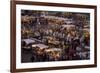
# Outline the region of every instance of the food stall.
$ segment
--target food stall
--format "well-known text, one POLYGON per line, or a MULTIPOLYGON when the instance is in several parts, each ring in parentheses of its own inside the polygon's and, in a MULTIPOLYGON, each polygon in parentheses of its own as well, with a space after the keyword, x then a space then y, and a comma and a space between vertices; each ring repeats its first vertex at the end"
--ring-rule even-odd
POLYGON ((21 42, 21 46, 23 49, 27 49, 27 50, 31 49, 31 44, 35 43, 35 40, 31 39, 23 39, 21 40, 22 44, 21 42))

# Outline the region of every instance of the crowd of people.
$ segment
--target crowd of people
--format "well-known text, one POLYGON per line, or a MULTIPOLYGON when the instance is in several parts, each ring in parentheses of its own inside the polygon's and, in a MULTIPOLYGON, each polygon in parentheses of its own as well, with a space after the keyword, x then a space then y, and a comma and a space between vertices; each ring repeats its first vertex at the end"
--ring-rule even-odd
MULTIPOLYGON (((23 22, 22 23, 21 31, 22 39, 32 39, 32 38, 37 40, 37 42, 33 43, 30 45, 29 45, 32 52, 32 54, 31 59, 30 57, 31 62, 52 61, 56 61, 73 60, 83 60, 90 59, 90 36, 89 31, 86 31, 89 30, 89 26, 88 28, 84 28, 84 25, 83 26, 79 26, 74 22, 74 18, 73 20, 73 24, 71 21, 71 24, 66 23, 66 25, 64 21, 65 20, 61 20, 59 19, 63 17, 56 17, 56 20, 54 15, 53 18, 49 18, 50 15, 48 13, 48 16, 44 17, 46 16, 31 16, 31 17, 28 15, 24 15, 22 19, 23 22), (43 44, 49 47, 43 48, 37 46, 33 47, 31 46, 37 44, 43 44), (25 17, 27 17, 27 20, 25 20, 25 17), (59 22, 60 24, 56 23, 59 22), (83 29, 88 29, 86 30, 85 30, 83 29), (56 47, 56 51, 55 49, 56 47), (80 28, 82 29, 79 29, 80 28)), ((65 16, 63 19, 67 20, 66 19, 65 16)), ((26 46, 25 44, 21 46, 26 46)), ((82 24, 85 24, 84 21, 82 24)), ((71 19, 72 21, 72 18, 68 18, 71 19)))

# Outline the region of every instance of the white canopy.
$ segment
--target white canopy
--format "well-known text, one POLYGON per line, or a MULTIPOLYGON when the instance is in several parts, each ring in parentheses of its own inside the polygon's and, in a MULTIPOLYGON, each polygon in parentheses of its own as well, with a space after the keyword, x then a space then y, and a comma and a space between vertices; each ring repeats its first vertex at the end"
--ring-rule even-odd
POLYGON ((61 51, 61 49, 59 48, 51 48, 46 50, 47 52, 54 51, 61 51))
POLYGON ((75 27, 75 25, 61 25, 65 28, 69 28, 68 29, 72 27, 75 27))
POLYGON ((43 44, 33 44, 32 47, 38 47, 43 48, 47 48, 49 47, 43 44))
POLYGON ((28 39, 22 39, 23 42, 24 40, 26 44, 34 43, 35 41, 36 40, 28 39))
POLYGON ((90 32, 91 31, 87 28, 85 28, 82 30, 90 32))

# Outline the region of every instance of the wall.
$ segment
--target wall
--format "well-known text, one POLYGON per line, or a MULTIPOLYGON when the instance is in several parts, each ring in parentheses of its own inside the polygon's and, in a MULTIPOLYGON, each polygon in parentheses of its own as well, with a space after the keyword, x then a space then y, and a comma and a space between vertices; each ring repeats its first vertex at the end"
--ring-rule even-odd
MULTIPOLYGON (((10 73, 10 69, 9 71, 10 67, 10 0, 1 0, 0 5, 0 73, 10 73)), ((97 53, 98 57, 98 67, 96 68, 92 68, 78 69, 61 70, 49 71, 45 71, 45 73, 50 73, 54 72, 59 73, 74 73, 72 72, 77 73, 99 73, 100 71, 100 56, 99 58, 100 52, 99 54, 100 49, 98 48, 100 48, 99 44, 100 38, 99 39, 100 35, 100 32, 99 34, 100 28, 98 27, 100 27, 99 23, 100 23, 99 19, 100 19, 99 15, 100 16, 99 12, 100 14, 100 4, 99 0, 31 0, 34 1, 39 1, 48 2, 63 3, 79 4, 84 4, 89 5, 87 4, 92 5, 97 5, 98 7, 98 15, 97 13, 98 19, 98 26, 97 24, 98 28, 97 26, 98 30, 98 39, 97 43, 98 41, 98 47, 97 45, 98 49, 98 55, 97 53)), ((44 71, 40 71, 42 72, 34 72, 35 73, 44 73, 44 71)), ((33 73, 33 72, 29 72, 32 73, 33 73)))

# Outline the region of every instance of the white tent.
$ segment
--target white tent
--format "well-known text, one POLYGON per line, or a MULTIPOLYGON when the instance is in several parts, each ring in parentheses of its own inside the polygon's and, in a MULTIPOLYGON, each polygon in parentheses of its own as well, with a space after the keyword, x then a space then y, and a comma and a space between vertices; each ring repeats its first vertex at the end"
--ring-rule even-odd
POLYGON ((63 28, 66 28, 70 29, 71 27, 75 27, 75 25, 62 25, 63 28))
POLYGON ((22 39, 23 42, 24 40, 26 44, 34 43, 35 41, 36 40, 28 39, 22 39))
POLYGON ((61 51, 61 49, 59 48, 49 48, 51 49, 47 49, 46 52, 55 51, 61 51))
POLYGON ((38 47, 43 48, 47 48, 49 47, 43 44, 33 44, 32 47, 38 47))

